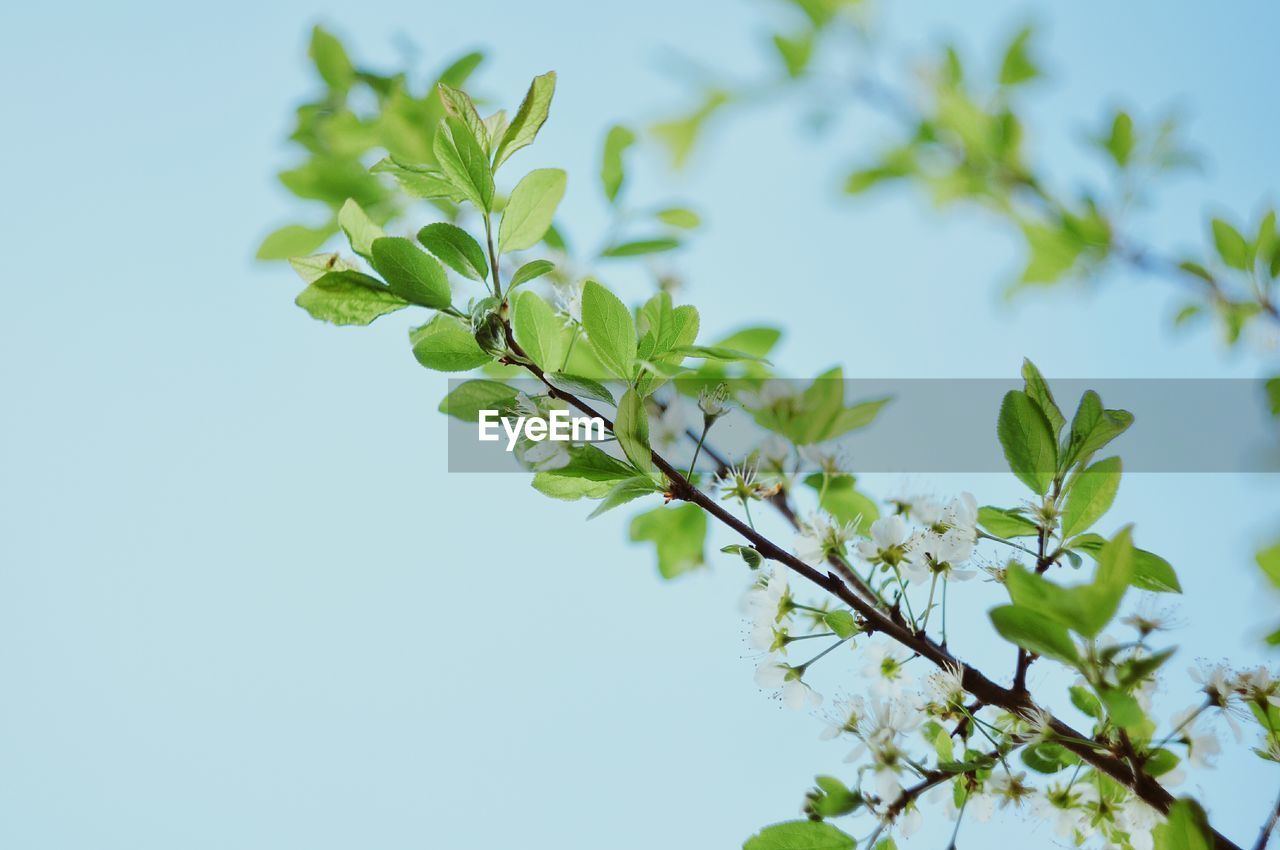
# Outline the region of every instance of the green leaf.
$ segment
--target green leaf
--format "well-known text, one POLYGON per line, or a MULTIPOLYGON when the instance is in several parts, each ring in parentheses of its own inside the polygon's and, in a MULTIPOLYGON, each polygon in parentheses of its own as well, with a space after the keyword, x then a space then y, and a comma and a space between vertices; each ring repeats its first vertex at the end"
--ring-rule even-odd
POLYGON ((1226 265, 1239 270, 1248 270, 1252 264, 1252 258, 1249 246, 1245 238, 1234 226, 1219 217, 1211 220, 1211 226, 1214 242, 1219 256, 1226 265))
POLYGON ((663 223, 673 227, 684 229, 695 229, 701 225, 701 218, 694 211, 683 208, 667 208, 656 213, 656 218, 663 223))
POLYGON ((547 117, 554 92, 556 80, 556 73, 552 71, 535 78, 495 151, 493 166, 495 170, 515 152, 531 144, 547 117))
POLYGON ((1256 562, 1270 582, 1277 587, 1280 587, 1280 541, 1256 553, 1256 562))
POLYGON ((339 226, 346 236, 353 251, 366 259, 370 259, 373 241, 386 235, 382 229, 372 221, 360 205, 354 200, 348 199, 339 210, 338 217, 339 226))
POLYGON ((653 467, 649 441, 648 417, 643 398, 633 390, 628 390, 619 401, 614 422, 614 432, 624 453, 639 470, 649 472, 653 467))
POLYGON ((841 638, 851 637, 859 631, 851 612, 844 610, 829 611, 823 615, 823 621, 831 631, 841 638))
POLYGON ((314 318, 337 325, 367 325, 377 318, 408 306, 408 302, 394 293, 374 278, 356 271, 344 270, 330 272, 318 277, 294 301, 314 318))
POLYGON ((435 309, 443 309, 451 304, 451 291, 444 271, 436 260, 416 247, 410 240, 400 237, 381 237, 373 241, 371 263, 387 282, 393 292, 408 301, 435 309))
POLYGON ((1063 458, 1062 468, 1066 469, 1078 462, 1086 463, 1092 454, 1104 447, 1130 427, 1135 418, 1128 411, 1104 409, 1100 398, 1096 392, 1089 390, 1084 393, 1072 421, 1068 446, 1063 458))
POLYGON ((1178 799, 1171 807, 1164 823, 1157 826, 1153 832, 1153 836, 1156 850, 1213 850, 1215 843, 1203 809, 1195 801, 1188 799, 1178 799))
POLYGON ((1113 688, 1105 687, 1100 690, 1098 695, 1107 712, 1108 717, 1117 725, 1129 729, 1139 726, 1146 720, 1146 716, 1137 700, 1131 695, 1123 691, 1113 688))
POLYGON ((522 284, 538 278, 552 271, 555 267, 553 263, 547 260, 540 259, 532 261, 521 266, 510 279, 507 289, 509 291, 522 284))
POLYGON ((1106 513, 1114 502, 1121 479, 1121 461, 1119 457, 1109 457, 1095 463, 1075 475, 1069 485, 1066 505, 1062 519, 1062 537, 1067 538, 1085 531, 1106 513))
POLYGON ((1044 495, 1052 482, 1057 465, 1056 446, 1050 424, 1038 405, 1024 392, 1014 390, 1006 394, 1001 406, 997 426, 997 433, 1007 461, 1015 476, 1039 495, 1044 495))
MULTIPOLYGON (((1166 592, 1181 593, 1181 587, 1175 571, 1167 560, 1149 551, 1134 547, 1134 567, 1133 586, 1153 592, 1166 592)), ((1068 542, 1071 548, 1083 551, 1095 558, 1106 541, 1101 536, 1094 534, 1084 534, 1068 542)))
POLYGON ((1024 380, 1024 391, 1040 408, 1050 425, 1055 441, 1057 441, 1065 424, 1065 418, 1057 404, 1047 383, 1037 367, 1028 359, 1024 359, 1022 373, 1024 380))
POLYGON ((652 494, 661 490, 649 476, 635 476, 617 483, 613 486, 600 504, 593 510, 587 519, 592 519, 617 507, 644 496, 652 494))
POLYGON ((1095 719, 1101 719, 1103 715, 1101 703, 1095 695, 1085 687, 1079 686, 1070 686, 1069 691, 1071 702, 1083 713, 1095 719))
POLYGON ((814 34, 812 30, 808 30, 796 37, 788 37, 780 33, 773 35, 773 42, 790 78, 795 79, 800 77, 809 63, 812 54, 814 43, 814 34))
POLYGON ((664 578, 671 579, 703 565, 705 561, 703 551, 707 530, 706 514, 698 506, 688 503, 662 506, 633 518, 630 528, 630 540, 635 541, 651 541, 656 545, 659 571, 664 578))
POLYGON ((1042 656, 1054 659, 1073 667, 1077 665, 1079 660, 1077 651, 1065 627, 1046 619, 1035 612, 1012 605, 996 607, 989 614, 998 634, 1016 645, 1042 656))
POLYGON ((345 93, 354 79, 355 73, 351 62, 341 42, 334 36, 318 26, 313 27, 309 53, 321 77, 329 88, 339 92, 345 93))
POLYGON ((339 271, 354 271, 355 267, 345 261, 336 253, 326 253, 300 257, 289 258, 290 265, 305 283, 312 283, 328 272, 339 271))
POLYGON ((1124 168, 1129 164, 1135 145, 1134 125, 1132 118, 1127 112, 1117 111, 1114 116, 1108 138, 1103 141, 1102 145, 1119 167, 1124 168))
POLYGON ((546 376, 549 382, 558 389, 571 394, 577 397, 601 401, 616 405, 615 398, 608 388, 592 379, 560 372, 549 372, 546 376))
POLYGON ((415 358, 426 368, 447 372, 466 371, 490 362, 493 358, 479 347, 469 326, 454 317, 439 313, 430 322, 411 331, 410 338, 415 358))
POLYGON ((751 569, 756 569, 763 563, 763 556, 755 549, 749 546, 733 544, 722 547, 721 553, 738 554, 751 569))
POLYGON ((456 119, 446 118, 439 125, 433 141, 433 151, 441 169, 452 185, 482 212, 491 212, 495 188, 492 170, 486 152, 463 124, 456 119))
POLYGON ((989 533, 1000 538, 1009 539, 1020 537, 1038 536, 1039 528, 1034 522, 1011 510, 988 506, 979 507, 978 518, 978 524, 989 533))
POLYGON ((437 83, 437 91, 446 114, 462 124, 482 149, 489 150, 489 138, 487 128, 469 95, 445 83, 437 83))
POLYGON ((615 244, 607 248, 601 253, 601 257, 616 258, 638 256, 669 251, 679 247, 681 243, 678 239, 667 237, 636 240, 615 244))
POLYGON ((1264 390, 1267 398, 1269 411, 1273 417, 1280 417, 1280 375, 1266 380, 1264 386, 1264 390))
POLYGON ((604 145, 601 167, 601 180, 605 196, 611 203, 615 201, 625 180, 625 170, 623 158, 624 152, 636 142, 636 135, 625 126, 615 125, 607 133, 604 145))
POLYGON ((513 313, 512 322, 516 340, 520 346, 536 364, 548 370, 554 370, 563 365, 567 340, 564 326, 550 305, 537 294, 531 291, 517 293, 512 302, 513 313))
POLYGON ((533 485, 538 491, 553 498, 565 500, 574 500, 584 498, 604 498, 619 481, 634 477, 635 471, 628 465, 610 456, 595 446, 588 444, 569 448, 570 460, 569 464, 558 469, 540 472, 535 475, 533 485))
POLYGON ((856 843, 853 838, 828 822, 802 820, 780 823, 766 827, 746 841, 743 846, 743 850, 852 850, 856 843))
POLYGON ((375 164, 370 172, 391 174, 405 191, 412 196, 423 199, 445 198, 456 203, 467 198, 466 194, 459 190, 445 173, 437 168, 421 165, 407 165, 388 157, 375 164))
POLYGON ((603 364, 616 376, 628 381, 634 373, 634 362, 637 351, 637 338, 635 325, 630 311, 612 292, 593 280, 587 280, 584 285, 582 297, 582 319, 589 343, 603 364))
POLYGON ((565 192, 567 176, 562 169, 537 169, 528 173, 516 186, 512 192, 502 215, 498 243, 500 253, 527 249, 537 244, 543 237, 550 226, 556 209, 565 192))
POLYGON ((288 259, 310 254, 320 248, 334 231, 331 226, 319 227, 309 227, 301 225, 288 225, 274 231, 263 240, 256 254, 257 260, 271 260, 288 259))
POLYGON ((820 473, 813 473, 805 478, 805 483, 816 491, 822 494, 820 507, 842 523, 854 523, 859 533, 867 534, 872 522, 879 518, 879 510, 874 500, 856 489, 856 479, 851 475, 828 476, 824 484, 824 476, 820 473))
POLYGON ((748 352, 713 346, 689 345, 681 345, 673 348, 671 352, 688 357, 728 362, 752 361, 757 362, 769 362, 762 357, 754 355, 748 352))
POLYGON ((517 389, 501 382, 489 380, 471 380, 462 383, 453 389, 441 402, 438 411, 459 420, 470 422, 479 422, 479 410, 496 410, 503 411, 511 409, 518 395, 517 389))
POLYGON ((1006 573, 1006 586, 1013 601, 1018 608, 1071 629, 1086 637, 1095 637, 1115 615, 1124 594, 1134 577, 1134 555, 1130 528, 1126 527, 1111 540, 1105 543, 1096 554, 1098 569, 1092 583, 1070 587, 1063 587, 1015 563, 1010 565, 1006 573))
POLYGON ((766 357, 776 345, 782 336, 781 330, 771 327, 749 327, 731 334, 716 342, 716 347, 741 351, 762 358, 766 357))
POLYGON ((488 264, 483 247, 468 233, 458 226, 445 222, 438 222, 424 226, 417 234, 418 241, 438 259, 460 274, 472 280, 483 281, 488 277, 488 264))
POLYGON ((653 133, 668 149, 674 168, 679 169, 684 165, 692 151, 703 129, 711 118, 730 101, 730 95, 723 91, 712 91, 707 93, 702 103, 695 110, 683 116, 656 124, 651 128, 653 133))
POLYGON ((1029 55, 1028 44, 1033 32, 1031 28, 1025 28, 1017 34, 1007 49, 1001 67, 999 81, 1002 86, 1015 86, 1040 77, 1040 71, 1029 55))
POLYGON ((1032 770, 1042 774, 1053 774, 1059 772, 1069 766, 1078 763, 1078 759, 1068 753, 1061 745, 1050 742, 1043 742, 1026 747, 1022 750, 1021 759, 1026 766, 1032 770))

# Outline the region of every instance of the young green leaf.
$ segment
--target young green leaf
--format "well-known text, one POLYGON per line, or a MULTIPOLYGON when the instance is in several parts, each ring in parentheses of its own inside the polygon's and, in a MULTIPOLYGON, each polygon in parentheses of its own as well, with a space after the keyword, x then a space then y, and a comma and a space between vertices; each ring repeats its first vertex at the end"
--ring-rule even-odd
POLYGON ((700 226, 701 220, 697 213, 691 210, 683 208, 667 208, 656 213, 656 218, 664 224, 683 229, 695 229, 700 226))
POLYGON ((527 174, 514 188, 503 212, 499 232, 498 246, 501 253, 531 248, 541 240, 550 226, 556 209, 565 192, 567 176, 562 169, 537 169, 527 174))
POLYGON ((722 547, 720 551, 727 554, 736 554, 740 556, 750 569, 757 569, 763 562, 763 558, 759 552, 752 547, 736 544, 732 544, 722 547))
POLYGON ((437 83, 437 90, 446 114, 461 123, 468 131, 481 148, 489 151, 489 136, 487 128, 469 95, 445 83, 437 83))
POLYGON ((851 612, 844 610, 829 611, 823 615, 823 623, 840 638, 849 638, 858 632, 857 625, 851 612))
POLYGON ((391 291, 376 279, 357 271, 342 270, 325 273, 311 283, 296 299, 295 303, 315 318, 337 325, 367 325, 377 318, 408 306, 408 302, 391 291))
POLYGON ((540 259, 532 261, 521 266, 512 276, 507 286, 508 291, 553 271, 555 267, 550 261, 540 259))
POLYGON ((400 237, 380 237, 372 243, 371 264, 387 282, 393 292, 406 300, 429 308, 441 309, 451 305, 451 291, 444 271, 436 260, 419 249, 408 239, 400 237))
POLYGON ((402 164, 389 157, 375 164, 369 171, 376 173, 386 173, 392 175, 404 190, 412 196, 423 199, 433 199, 442 198, 457 203, 467 198, 466 194, 459 190, 443 171, 429 166, 402 164))
POLYGON ((418 241, 437 258, 455 271, 472 280, 481 281, 486 280, 488 273, 488 265, 484 249, 471 235, 458 226, 445 222, 439 222, 425 225, 417 234, 418 241))
POLYGON ((1040 71, 1031 58, 1028 49, 1028 45, 1033 32, 1030 28, 1025 28, 1017 34, 1007 49, 1001 66, 999 81, 1002 86, 1015 86, 1040 77, 1040 71))
POLYGON ((1067 449, 1063 456, 1062 468, 1067 469, 1078 462, 1086 463, 1092 454, 1104 447, 1130 427, 1135 418, 1128 411, 1104 409, 1100 397, 1091 389, 1083 394, 1072 421, 1067 449))
POLYGON ((479 411, 484 410, 508 411, 513 407, 518 393, 516 388, 497 381, 487 380, 471 380, 459 384, 442 400, 438 408, 439 412, 463 421, 474 422, 479 421, 479 411))
POLYGON ((616 376, 628 381, 634 373, 634 362, 637 351, 636 329, 630 310, 610 291, 595 281, 589 280, 584 285, 582 297, 582 317, 589 343, 603 364, 616 376))
POLYGON ((1013 605, 1004 605, 990 611, 990 617, 997 631, 1007 640, 1022 648, 1039 655, 1057 660, 1070 666, 1076 666, 1079 661, 1078 653, 1065 627, 1047 619, 1032 611, 1013 605))
POLYGON ((632 520, 630 528, 630 540, 635 541, 653 541, 657 551, 659 574, 670 580, 705 564, 704 547, 707 530, 706 513, 696 505, 685 503, 676 505, 662 506, 636 516, 632 520))
POLYGON ((312 283, 328 272, 355 270, 354 266, 345 261, 336 253, 324 253, 301 257, 289 258, 289 264, 305 283, 312 283))
POLYGON ((780 823, 766 827, 746 841, 743 846, 743 850, 851 850, 857 845, 853 838, 836 827, 824 821, 803 820, 780 823))
POLYGON ((1153 832, 1155 850, 1212 850, 1216 845, 1205 814, 1199 804, 1193 800, 1183 798, 1173 803, 1163 824, 1156 826, 1153 832))
POLYGON ((607 133, 604 146, 601 168, 601 179, 605 196, 611 203, 615 201, 625 179, 625 172, 623 154, 637 140, 635 135, 629 128, 615 124, 607 133))
POLYGON ((499 167, 515 152, 531 144, 547 117, 554 92, 556 80, 556 73, 552 71, 535 78, 498 145, 494 155, 493 166, 495 170, 499 167))
POLYGON ((1056 446, 1051 427, 1040 407, 1026 393, 1014 390, 1006 394, 1001 406, 997 426, 997 433, 1007 461, 1014 474, 1034 492, 1040 495, 1047 493, 1057 467, 1056 446))
POLYGON ((562 367, 567 343, 565 326, 552 309, 538 294, 531 291, 517 293, 512 302, 513 313, 512 322, 517 343, 533 361, 544 369, 553 371, 562 367))
POLYGON ((1057 441, 1065 424, 1065 418, 1057 404, 1047 383, 1037 367, 1028 359, 1024 359, 1022 373, 1025 385, 1024 390, 1029 397, 1040 407, 1050 425, 1055 441, 1057 441))
POLYGON ((560 372, 549 372, 546 377, 551 384, 558 389, 582 398, 601 401, 611 404, 616 404, 615 398, 608 388, 594 380, 580 376, 567 374, 560 372))
POLYGON ((1023 516, 1010 510, 989 506, 979 507, 978 516, 978 523, 981 527, 994 536, 1006 539, 1034 536, 1038 535, 1039 531, 1038 527, 1035 523, 1023 516))
POLYGON ((411 331, 410 338, 414 355, 420 364, 430 369, 447 372, 466 371, 490 362, 493 358, 479 347, 469 326, 453 316, 439 314, 429 322, 411 331))
POLYGON ((487 154, 469 130, 458 119, 446 118, 439 125, 433 141, 433 151, 444 175, 457 190, 483 212, 491 212, 495 189, 492 170, 487 154))
POLYGON ((1120 484, 1122 465, 1119 457, 1110 457, 1099 461, 1076 474, 1068 485, 1067 501, 1062 520, 1062 537, 1068 538, 1087 530, 1111 508, 1120 484))
POLYGON ((334 36, 317 25, 313 29, 309 53, 321 77, 329 88, 340 93, 346 93, 355 77, 354 68, 341 42, 334 36))
POLYGON ((334 231, 331 226, 317 227, 309 227, 301 225, 288 225, 274 231, 264 238, 256 254, 257 260, 270 260, 289 259, 310 254, 320 248, 334 231))
POLYGON ((649 442, 649 428, 648 417, 643 398, 633 390, 628 390, 619 401, 614 423, 614 433, 625 455, 640 470, 646 472, 652 470, 653 466, 649 442))
POLYGON ((381 227, 374 223, 360 205, 354 199, 348 199, 338 211, 338 224, 346 236, 353 251, 368 260, 371 256, 372 244, 375 239, 386 236, 381 227))
POLYGON ((1243 235, 1231 224, 1220 218, 1215 218, 1210 222, 1216 249, 1223 262, 1230 267, 1240 270, 1247 270, 1253 262, 1249 246, 1243 235))
POLYGON ((638 256, 669 251, 679 247, 681 243, 678 239, 667 237, 659 237, 648 239, 630 241, 610 246, 601 253, 601 257, 612 258, 617 258, 638 256))
POLYGON ((649 476, 636 476, 624 480, 615 484, 602 501, 588 516, 588 520, 592 519, 617 507, 644 496, 652 494, 661 490, 649 476))

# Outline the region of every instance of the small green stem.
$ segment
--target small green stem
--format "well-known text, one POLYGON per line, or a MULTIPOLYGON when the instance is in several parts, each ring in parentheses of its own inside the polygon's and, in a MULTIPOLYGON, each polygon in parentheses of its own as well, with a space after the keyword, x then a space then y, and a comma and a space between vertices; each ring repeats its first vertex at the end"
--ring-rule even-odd
POLYGON ((570 357, 575 344, 580 334, 581 328, 575 321, 574 329, 561 366, 561 372, 567 369, 570 357))
POLYGON ((705 440, 709 431, 711 425, 710 421, 704 421, 704 427, 695 449, 692 460, 689 466, 689 470, 685 477, 691 479, 696 467, 696 463, 705 440))
POLYGON ((926 631, 931 612, 936 589, 938 581, 938 573, 935 572, 932 577, 930 588, 922 623, 920 629, 922 633, 926 631))

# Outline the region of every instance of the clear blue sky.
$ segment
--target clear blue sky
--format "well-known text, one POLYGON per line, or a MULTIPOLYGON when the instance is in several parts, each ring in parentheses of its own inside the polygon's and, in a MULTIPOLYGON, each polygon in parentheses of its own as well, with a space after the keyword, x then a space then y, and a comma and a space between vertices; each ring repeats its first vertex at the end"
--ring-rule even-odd
MULTIPOLYGON (((436 61, 477 44, 494 55, 479 79, 488 91, 514 101, 532 74, 557 68, 561 89, 537 159, 571 170, 564 218, 588 233, 601 214, 593 184, 601 129, 616 118, 653 117, 682 96, 663 48, 702 53, 708 65, 749 69, 758 63, 769 4, 659 0, 643 3, 233 3, 9 4, 1 14, 7 122, 0 143, 6 264, 0 343, 0 846, 17 850, 208 848, 731 848, 762 824, 792 816, 814 773, 839 771, 845 748, 818 742, 814 720, 783 711, 757 692, 736 600, 745 578, 732 562, 669 586, 657 580, 648 551, 624 545, 625 511, 585 525, 582 508, 546 501, 514 480, 445 475, 444 425, 434 411, 445 381, 415 366, 395 319, 358 333, 316 324, 290 303, 297 285, 288 269, 250 261, 260 235, 290 217, 291 202, 273 182, 292 105, 311 86, 303 53, 309 25, 322 20, 350 39, 358 55, 395 65, 400 34, 436 61)), ((1257 375, 1259 359, 1225 357, 1208 334, 1173 337, 1164 285, 1116 276, 1087 293, 1059 292, 1004 305, 996 291, 1018 261, 1011 241, 977 217, 939 217, 910 195, 845 204, 833 187, 877 129, 852 123, 815 149, 796 110, 774 109, 728 123, 685 178, 642 167, 654 197, 686 196, 711 224, 683 263, 711 332, 767 317, 793 330, 778 360, 795 373, 842 362, 855 374, 1003 377, 1029 354, 1050 376, 1091 377, 1257 375)), ((1196 244, 1206 206, 1251 212, 1275 190, 1274 41, 1280 10, 1262 1, 1221 6, 1145 2, 1059 4, 1038 12, 1053 80, 1038 108, 1038 137, 1056 164, 1075 166, 1066 139, 1105 102, 1185 106, 1191 136, 1211 155, 1205 175, 1177 180, 1142 226, 1167 244, 1196 244)), ((1249 568, 1249 553, 1277 522, 1273 481, 1152 475, 1127 480, 1111 518, 1137 522, 1139 543, 1169 556, 1188 589, 1182 657, 1255 657, 1255 624, 1276 608, 1249 568)), ((948 32, 988 56, 1028 14, 1025 3, 912 3, 891 11, 899 52, 948 32)), ((1251 839, 1278 777, 1247 758, 1229 758, 1203 782, 1216 819, 1237 840, 1251 839)), ((1007 819, 965 831, 972 840, 1050 843, 1036 823, 1007 819)), ((945 493, 965 485, 991 503, 1015 498, 1009 478, 911 481, 945 493)), ((976 623, 964 653, 985 662, 993 649, 980 635, 992 590, 968 590, 976 623)), ((1173 687, 1161 705, 1185 705, 1186 687, 1173 687)), ((874 485, 889 494, 904 485, 886 476, 874 485)), ((939 846, 938 825, 916 846, 939 846)))

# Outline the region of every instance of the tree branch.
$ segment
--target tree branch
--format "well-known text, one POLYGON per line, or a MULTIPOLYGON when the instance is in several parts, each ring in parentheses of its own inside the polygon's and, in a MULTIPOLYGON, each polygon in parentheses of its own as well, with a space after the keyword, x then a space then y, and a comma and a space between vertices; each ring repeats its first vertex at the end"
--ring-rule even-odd
MULTIPOLYGON (((926 635, 914 631, 859 595, 834 572, 821 572, 760 534, 692 484, 662 456, 651 449, 650 456, 655 467, 665 475, 670 484, 670 496, 696 505, 744 538, 764 557, 780 564, 841 600, 860 615, 868 632, 879 631, 913 652, 940 667, 960 670, 962 687, 979 700, 1025 718, 1042 711, 1026 693, 1000 686, 976 668, 964 663, 926 635)), ((1175 798, 1145 773, 1135 773, 1125 761, 1099 749, 1083 734, 1062 721, 1046 713, 1049 728, 1060 744, 1097 769, 1129 788, 1142 800, 1160 812, 1167 813, 1175 798)), ((532 362, 516 342, 510 324, 505 322, 507 341, 512 352, 521 358, 521 364, 544 384, 553 396, 561 398, 588 416, 599 418, 613 432, 613 422, 575 395, 555 387, 537 364, 532 362)), ((1237 845, 1215 830, 1211 830, 1217 850, 1242 850, 1237 845)))
POLYGON ((1280 798, 1278 798, 1269 815, 1252 850, 1265 850, 1268 844, 1270 836, 1275 830, 1278 821, 1280 821, 1280 798))

